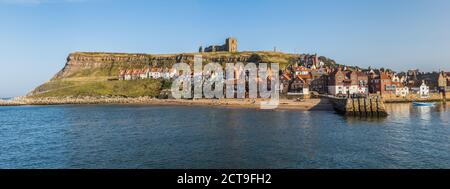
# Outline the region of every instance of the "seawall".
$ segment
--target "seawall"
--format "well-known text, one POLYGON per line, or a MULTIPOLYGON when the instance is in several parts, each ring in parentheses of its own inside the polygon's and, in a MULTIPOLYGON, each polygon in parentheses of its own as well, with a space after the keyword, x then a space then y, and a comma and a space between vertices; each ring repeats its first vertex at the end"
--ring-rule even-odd
POLYGON ((377 117, 384 117, 388 115, 385 108, 384 103, 380 96, 370 96, 368 97, 345 98, 329 97, 332 102, 334 108, 337 112, 348 116, 377 117))
MULTIPOLYGON (((419 96, 421 95, 417 94, 409 94, 404 97, 400 97, 393 94, 389 94, 389 95, 386 94, 382 96, 385 103, 399 103, 418 102, 434 102, 443 101, 444 99, 442 93, 430 93, 429 97, 423 98, 419 96)), ((446 95, 446 101, 450 101, 450 92, 447 92, 446 95)))

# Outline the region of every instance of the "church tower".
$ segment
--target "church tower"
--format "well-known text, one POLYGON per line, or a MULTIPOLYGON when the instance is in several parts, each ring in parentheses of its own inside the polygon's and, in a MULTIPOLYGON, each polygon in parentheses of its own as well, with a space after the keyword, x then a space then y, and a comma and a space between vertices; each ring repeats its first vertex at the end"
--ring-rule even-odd
POLYGON ((237 39, 231 37, 226 39, 226 43, 227 51, 230 52, 237 52, 237 39))

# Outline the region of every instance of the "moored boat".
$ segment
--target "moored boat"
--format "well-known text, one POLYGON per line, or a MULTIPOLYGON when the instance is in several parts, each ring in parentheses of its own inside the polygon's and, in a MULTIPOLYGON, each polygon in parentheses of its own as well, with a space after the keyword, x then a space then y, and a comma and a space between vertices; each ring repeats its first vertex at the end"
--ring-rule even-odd
POLYGON ((434 106, 435 104, 436 103, 428 102, 413 102, 412 104, 415 106, 434 106))

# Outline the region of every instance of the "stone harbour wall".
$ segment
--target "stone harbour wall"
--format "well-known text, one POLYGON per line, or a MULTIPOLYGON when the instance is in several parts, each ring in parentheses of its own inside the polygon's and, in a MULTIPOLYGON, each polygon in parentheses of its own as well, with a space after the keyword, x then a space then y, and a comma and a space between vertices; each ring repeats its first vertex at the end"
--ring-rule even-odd
MULTIPOLYGON (((403 97, 397 96, 394 94, 384 94, 383 97, 384 102, 388 103, 405 102, 411 102, 416 101, 420 102, 435 101, 443 101, 444 99, 442 93, 430 93, 429 97, 423 98, 419 96, 421 95, 413 93, 415 94, 408 94, 407 96, 403 97)), ((447 101, 450 100, 450 92, 447 92, 446 95, 446 99, 447 101)))
POLYGON ((385 108, 383 100, 378 96, 371 96, 363 98, 340 98, 330 97, 334 108, 338 112, 348 116, 367 116, 367 117, 371 116, 384 117, 388 115, 385 108))

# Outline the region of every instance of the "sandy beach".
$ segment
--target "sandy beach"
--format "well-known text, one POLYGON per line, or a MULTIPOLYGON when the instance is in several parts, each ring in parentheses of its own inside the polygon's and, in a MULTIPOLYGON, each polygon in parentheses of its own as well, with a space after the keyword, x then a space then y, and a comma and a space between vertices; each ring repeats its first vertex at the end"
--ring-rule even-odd
MULTIPOLYGON (((36 105, 53 105, 76 104, 119 104, 142 105, 173 105, 196 106, 217 106, 224 107, 247 108, 260 108, 260 105, 263 99, 194 99, 196 100, 188 99, 159 99, 147 97, 130 98, 112 97, 105 97, 101 98, 97 97, 69 98, 30 98, 22 97, 9 100, 0 100, 0 106, 13 106, 36 105)), ((300 101, 281 99, 277 109, 284 110, 304 110, 302 111, 311 110, 332 110, 332 106, 327 99, 307 99, 300 101)))

